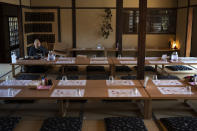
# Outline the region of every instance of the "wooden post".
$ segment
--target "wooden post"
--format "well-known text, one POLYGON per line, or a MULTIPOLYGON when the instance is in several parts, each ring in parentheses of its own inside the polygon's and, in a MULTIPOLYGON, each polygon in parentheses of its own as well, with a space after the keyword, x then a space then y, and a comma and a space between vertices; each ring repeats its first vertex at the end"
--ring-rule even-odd
POLYGON ((144 100, 144 119, 150 119, 152 115, 152 101, 150 100, 144 100))
MULTIPOLYGON (((76 48, 76 0, 72 0, 72 41, 73 39, 72 43, 73 41, 73 46, 71 47, 76 48)), ((76 56, 76 52, 73 52, 73 56, 76 56)))
POLYGON ((23 28, 23 18, 22 5, 21 6, 22 2, 21 4, 22 1, 20 0, 20 5, 17 10, 18 18, 18 24, 19 38, 19 43, 20 53, 20 57, 24 57, 24 43, 23 28))
POLYGON ((58 19, 58 42, 61 42, 61 15, 60 8, 57 9, 58 19))
POLYGON ((116 65, 112 64, 111 63, 110 68, 111 74, 110 72, 111 76, 115 77, 115 66, 116 65))
POLYGON ((139 13, 140 11, 139 18, 139 23, 138 40, 138 58, 137 67, 138 65, 137 72, 137 79, 142 80, 144 79, 144 73, 145 57, 145 52, 146 36, 146 24, 147 8, 147 0, 139 0, 139 13))
POLYGON ((188 20, 187 24, 188 22, 187 27, 187 32, 186 47, 186 57, 190 57, 191 47, 192 32, 193 17, 193 9, 191 6, 188 10, 188 20))
POLYGON ((16 76, 15 71, 15 65, 12 65, 12 76, 15 77, 16 76))
POLYGON ((123 28, 122 24, 123 26, 123 21, 122 23, 123 19, 122 16, 123 4, 123 0, 116 0, 116 8, 117 6, 116 13, 116 43, 115 42, 117 49, 118 47, 118 53, 121 54, 122 54, 122 40, 123 28), (119 44, 118 46, 117 44, 118 42, 119 44))

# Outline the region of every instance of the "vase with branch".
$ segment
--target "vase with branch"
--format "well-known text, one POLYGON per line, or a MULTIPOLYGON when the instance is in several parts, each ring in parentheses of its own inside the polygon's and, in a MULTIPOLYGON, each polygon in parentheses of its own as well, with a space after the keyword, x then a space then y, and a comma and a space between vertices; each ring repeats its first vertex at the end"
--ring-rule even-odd
POLYGON ((111 9, 105 9, 105 14, 104 14, 101 28, 102 37, 105 39, 109 39, 108 38, 111 32, 113 32, 113 29, 111 24, 112 20, 112 14, 111 9))

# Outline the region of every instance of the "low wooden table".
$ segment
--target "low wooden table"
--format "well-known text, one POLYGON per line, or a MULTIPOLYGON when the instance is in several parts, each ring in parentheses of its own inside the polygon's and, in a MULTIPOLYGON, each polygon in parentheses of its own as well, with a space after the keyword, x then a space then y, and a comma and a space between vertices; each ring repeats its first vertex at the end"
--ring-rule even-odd
MULTIPOLYGON (((16 76, 15 71, 15 67, 16 65, 25 66, 38 66, 43 65, 41 66, 57 65, 66 66, 77 65, 75 66, 80 65, 109 65, 109 66, 113 65, 113 63, 111 59, 112 58, 107 58, 108 63, 90 63, 90 58, 80 58, 76 57, 75 60, 75 62, 73 63, 55 63, 58 61, 67 61, 65 60, 59 60, 59 58, 55 58, 57 59, 53 61, 47 61, 46 57, 45 59, 33 60, 17 60, 17 62, 15 63, 11 63, 12 67, 12 74, 14 78, 16 76)), ((100 62, 100 59, 99 60, 100 62)))
POLYGON ((37 100, 44 99, 48 99, 59 100, 60 102, 60 111, 62 111, 62 115, 64 110, 65 110, 63 104, 63 100, 109 100, 142 100, 144 101, 144 105, 143 109, 144 113, 144 118, 150 118, 151 116, 151 101, 148 95, 139 80, 133 80, 134 84, 133 86, 128 86, 120 85, 116 86, 110 85, 110 86, 106 84, 106 80, 87 80, 85 86, 59 86, 56 84, 60 81, 55 80, 54 82, 53 80, 54 86, 54 88, 50 90, 41 91, 34 89, 29 89, 29 87, 27 86, 10 86, 4 87, 6 86, 1 86, 1 89, 6 89, 10 88, 15 89, 21 89, 21 91, 14 97, 4 97, 0 96, 0 99, 3 100, 17 100, 24 99, 28 100, 33 99, 37 100), (56 89, 85 89, 85 93, 84 96, 80 97, 70 96, 72 97, 51 97, 52 92, 56 89), (128 97, 109 97, 108 93, 108 89, 131 89, 133 88, 137 88, 141 95, 142 96, 128 97))
MULTIPOLYGON (((154 65, 155 67, 156 72, 157 70, 158 65, 162 65, 162 70, 164 70, 165 66, 168 65, 190 65, 188 66, 193 65, 197 65, 197 58, 195 57, 191 57, 195 59, 190 59, 181 61, 181 60, 176 61, 178 62, 173 62, 170 60, 169 59, 166 61, 161 60, 161 57, 146 57, 145 60, 145 65, 154 65), (188 61, 189 62, 185 63, 182 61, 188 61)), ((114 58, 112 58, 112 60, 114 64, 113 66, 118 65, 137 65, 137 59, 138 58, 134 57, 131 59, 124 59, 124 57, 120 58, 122 59, 114 58), (120 61, 124 61, 133 62, 131 63, 120 63, 120 61)), ((114 69, 110 72, 116 72, 114 71, 115 67, 111 69, 114 69)))
POLYGON ((174 85, 161 86, 157 86, 151 81, 153 80, 149 80, 146 88, 145 89, 152 100, 157 99, 185 99, 183 100, 188 99, 193 99, 193 100, 197 99, 197 88, 186 83, 187 82, 181 81, 179 81, 183 84, 181 85, 176 85, 178 86, 174 85), (189 86, 191 86, 191 90, 193 94, 183 94, 185 95, 181 94, 162 94, 157 87, 186 87, 186 85, 189 86))

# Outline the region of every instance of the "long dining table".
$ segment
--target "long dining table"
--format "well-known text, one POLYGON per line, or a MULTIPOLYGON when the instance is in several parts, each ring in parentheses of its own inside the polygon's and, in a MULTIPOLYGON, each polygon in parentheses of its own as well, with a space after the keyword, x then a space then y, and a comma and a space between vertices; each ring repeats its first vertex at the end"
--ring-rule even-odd
POLYGON ((111 58, 104 57, 96 58, 79 57, 59 57, 54 60, 50 61, 47 60, 47 58, 35 60, 31 59, 19 59, 15 62, 17 63, 11 63, 12 67, 12 74, 14 78, 16 75, 15 71, 15 67, 16 65, 23 66, 48 66, 52 65, 56 66, 54 65, 68 66, 79 65, 77 66, 82 65, 94 65, 92 66, 99 65, 107 65, 111 67, 113 64, 113 62, 111 58))
POLYGON ((192 82, 190 83, 180 80, 148 80, 146 85, 143 80, 81 80, 53 80, 53 88, 49 90, 42 90, 36 89, 37 85, 32 85, 32 83, 35 84, 40 81, 22 80, 13 80, 9 81, 0 81, 0 100, 22 100, 40 100, 44 99, 51 100, 59 100, 59 110, 62 115, 66 109, 64 105, 64 100, 141 100, 138 104, 143 101, 144 102, 143 106, 139 106, 141 111, 143 111, 144 119, 150 119, 152 115, 152 101, 157 100, 170 100, 174 99, 175 100, 179 99, 186 100, 197 100, 197 91, 196 84, 192 82))
MULTIPOLYGON (((197 65, 197 57, 178 57, 180 58, 176 61, 172 61, 168 58, 169 59, 164 60, 160 57, 145 57, 145 65, 154 65, 155 67, 156 72, 159 64, 160 65, 162 66, 162 70, 164 70, 165 66, 168 65, 189 65, 187 66, 193 65, 197 65)), ((114 58, 116 57, 112 58, 113 63, 112 68, 113 69, 114 69, 113 66, 120 65, 137 65, 137 58, 135 57, 120 57, 114 58)), ((112 72, 114 72, 113 70, 112 72)))
POLYGON ((106 80, 65 80, 67 81, 59 80, 61 81, 55 80, 53 82, 53 86, 54 87, 49 90, 38 90, 36 84, 40 81, 22 80, 13 80, 9 81, 1 81, 0 84, 0 100, 33 100, 40 100, 44 99, 51 100, 56 100, 60 101, 60 105, 59 111, 60 109, 61 114, 63 114, 65 110, 63 104, 63 100, 140 100, 144 102, 142 109, 144 117, 145 119, 151 118, 152 110, 150 98, 143 86, 139 80, 112 80, 114 81, 106 80))
MULTIPOLYGON (((58 58, 57 58, 53 61, 49 61, 45 58, 46 59, 32 60, 19 59, 15 62, 17 63, 11 63, 12 67, 12 74, 15 78, 16 75, 15 72, 15 67, 16 65, 25 66, 25 65, 27 66, 44 65, 42 66, 57 65, 65 66, 74 65, 107 65, 110 67, 111 75, 115 76, 115 66, 120 65, 137 65, 137 58, 135 57, 98 57, 94 58, 78 57, 62 57, 58 58)), ((177 60, 179 61, 171 61, 170 59, 164 60, 161 59, 161 57, 146 57, 145 60, 145 65, 155 65, 155 69, 157 70, 158 65, 160 65, 162 66, 162 70, 164 70, 165 66, 168 65, 197 65, 197 57, 181 57, 177 60)))

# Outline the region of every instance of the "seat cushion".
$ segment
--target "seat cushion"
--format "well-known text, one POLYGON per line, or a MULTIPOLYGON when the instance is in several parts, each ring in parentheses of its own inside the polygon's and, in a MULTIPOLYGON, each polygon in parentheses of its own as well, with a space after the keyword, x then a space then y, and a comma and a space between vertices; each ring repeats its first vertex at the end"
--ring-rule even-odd
POLYGON ((116 66, 116 72, 131 72, 132 70, 127 66, 116 66))
POLYGON ((109 76, 105 74, 91 74, 93 75, 89 74, 87 76, 87 80, 105 80, 109 78, 109 76))
POLYGON ((35 100, 4 100, 4 104, 31 104, 35 102, 35 100))
POLYGON ((69 72, 73 72, 73 71, 77 72, 78 70, 78 66, 66 66, 68 67, 64 67, 64 71, 67 72, 65 71, 69 72))
POLYGON ((19 117, 0 117, 0 131, 13 131, 16 125, 17 124, 18 124, 20 119, 22 118, 19 117))
POLYGON ((15 79, 18 80, 39 80, 40 79, 40 75, 36 75, 30 74, 32 75, 28 74, 20 74, 18 75, 17 75, 15 79))
POLYGON ((166 68, 172 71, 188 71, 193 69, 186 66, 181 65, 177 65, 175 66, 165 66, 166 68))
POLYGON ((44 121, 40 131, 81 131, 82 125, 82 119, 78 117, 51 117, 53 118, 49 118, 45 120, 44 121))
MULTIPOLYGON (((155 69, 151 66, 146 66, 145 65, 144 70, 147 71, 155 72, 155 69)), ((137 66, 133 67, 137 70, 137 66)))
POLYGON ((168 75, 166 76, 162 75, 158 75, 158 79, 163 80, 180 80, 180 78, 176 77, 178 76, 168 75))
POLYGON ((136 80, 138 78, 135 76, 121 76, 120 79, 125 80, 136 80))
POLYGON ((161 123, 165 126, 168 131, 197 131, 197 118, 193 117, 171 117, 169 118, 162 118, 160 119, 161 123))
POLYGON ((48 70, 48 68, 43 66, 27 66, 25 70, 26 73, 46 73, 48 70))
POLYGON ((134 117, 113 117, 109 118, 105 118, 105 122, 107 131, 147 131, 147 130, 142 119, 134 117))
POLYGON ((105 72, 105 70, 104 66, 87 66, 86 68, 87 72, 105 72))

